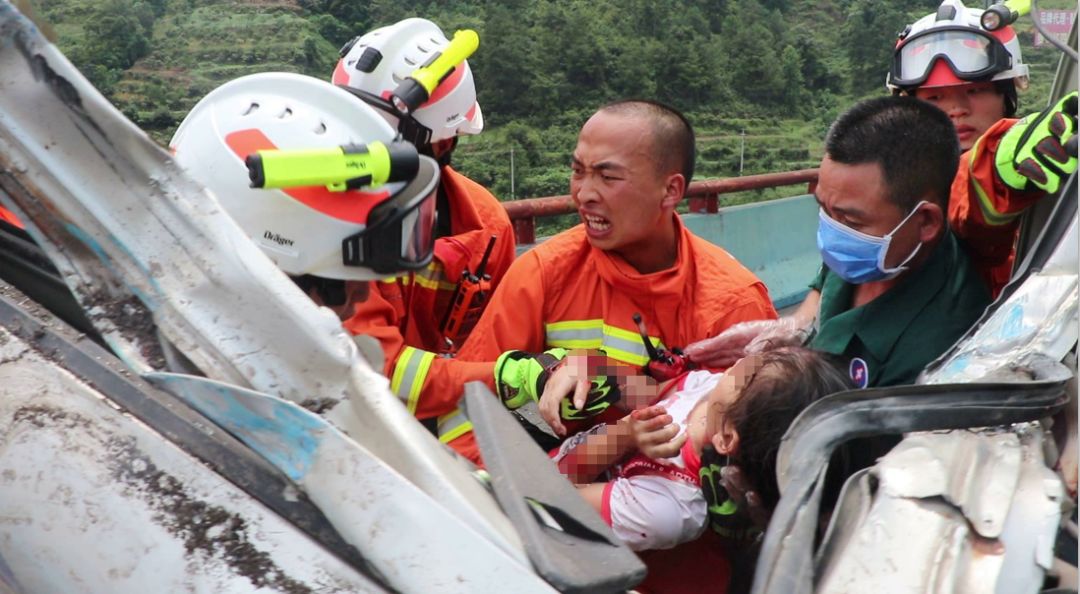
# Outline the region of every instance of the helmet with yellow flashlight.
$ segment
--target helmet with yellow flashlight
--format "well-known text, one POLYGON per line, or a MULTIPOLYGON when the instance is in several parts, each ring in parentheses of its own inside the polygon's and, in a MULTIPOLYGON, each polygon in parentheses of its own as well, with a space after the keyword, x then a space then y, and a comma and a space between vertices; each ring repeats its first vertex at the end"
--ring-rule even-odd
POLYGON ((451 41, 433 22, 420 18, 411 18, 369 32, 352 40, 342 48, 341 57, 332 76, 332 83, 348 89, 364 101, 377 108, 391 124, 397 127, 405 139, 423 149, 426 145, 458 136, 478 134, 483 130, 483 116, 478 103, 472 72, 466 59, 476 50, 479 40, 474 31, 458 31, 451 41))
POLYGON ((425 267, 432 257, 436 190, 440 174, 434 160, 418 154, 414 146, 396 139, 396 132, 375 110, 342 89, 319 79, 290 73, 264 73, 239 78, 217 88, 201 100, 186 117, 169 144, 178 162, 190 175, 212 191, 224 208, 285 273, 295 277, 307 275, 334 280, 369 280, 425 267))

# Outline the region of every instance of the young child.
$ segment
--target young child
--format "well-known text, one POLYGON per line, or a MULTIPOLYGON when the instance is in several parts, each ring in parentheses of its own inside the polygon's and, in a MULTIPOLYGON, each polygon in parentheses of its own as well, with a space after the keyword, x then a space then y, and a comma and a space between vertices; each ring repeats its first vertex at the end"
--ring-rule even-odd
POLYGON ((792 346, 744 358, 721 375, 697 370, 657 387, 659 400, 653 405, 635 411, 616 422, 598 426, 565 442, 554 457, 561 471, 578 485, 582 494, 601 514, 619 538, 635 551, 670 550, 643 556, 650 571, 643 591, 694 591, 708 583, 713 591, 731 575, 726 555, 712 531, 699 542, 708 521, 708 505, 699 477, 702 453, 707 447, 741 468, 767 508, 773 508, 780 497, 775 477, 776 457, 782 436, 796 416, 812 402, 824 396, 853 387, 848 377, 827 354, 792 346))

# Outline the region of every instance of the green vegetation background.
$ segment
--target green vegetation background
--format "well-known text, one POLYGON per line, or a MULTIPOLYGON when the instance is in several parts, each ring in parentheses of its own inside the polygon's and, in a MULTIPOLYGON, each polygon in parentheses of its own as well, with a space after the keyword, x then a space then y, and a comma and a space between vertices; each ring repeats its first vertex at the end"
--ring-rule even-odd
MULTIPOLYGON (((455 155, 455 165, 502 199, 566 194, 569 157, 580 125, 600 103, 623 97, 655 97, 685 110, 698 130, 698 180, 759 173, 815 167, 821 156, 821 140, 834 117, 856 99, 884 92, 884 79, 896 33, 912 20, 935 9, 939 0, 545 0, 434 0, 410 2, 348 0, 31 0, 39 16, 53 25, 59 47, 125 114, 164 145, 194 102, 217 86, 246 73, 290 70, 328 79, 338 58, 337 49, 356 34, 411 16, 430 18, 448 32, 469 26, 480 33, 481 47, 471 59, 487 127, 481 136, 464 138, 455 155)), ((1052 48, 1033 48, 1030 19, 1018 26, 1025 59, 1031 66, 1032 87, 1021 99, 1021 111, 1038 110, 1048 91, 1058 57, 1052 48)), ((799 193, 798 187, 725 195, 722 204, 735 204, 799 193)), ((540 224, 540 234, 577 221, 566 217, 540 224)), ((1075 7, 1073 0, 1044 0, 1043 7, 1075 7)))

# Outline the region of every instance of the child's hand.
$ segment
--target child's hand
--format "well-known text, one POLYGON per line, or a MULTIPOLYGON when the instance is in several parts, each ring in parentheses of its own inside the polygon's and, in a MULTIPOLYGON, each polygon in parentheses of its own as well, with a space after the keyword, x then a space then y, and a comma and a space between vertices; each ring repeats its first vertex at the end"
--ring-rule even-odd
POLYGON ((650 458, 669 458, 678 454, 687 437, 687 432, 680 433, 680 428, 662 406, 651 406, 643 409, 633 411, 628 417, 630 433, 639 452, 650 458))

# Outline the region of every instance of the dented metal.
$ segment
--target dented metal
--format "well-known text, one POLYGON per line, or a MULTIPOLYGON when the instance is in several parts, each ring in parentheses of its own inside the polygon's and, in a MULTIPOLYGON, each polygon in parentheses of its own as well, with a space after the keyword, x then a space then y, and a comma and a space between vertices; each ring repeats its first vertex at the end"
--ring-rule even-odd
POLYGON ((828 553, 818 560, 819 581, 815 592, 833 594, 864 592, 870 587, 882 594, 916 594, 946 592, 966 594, 1037 592, 1053 557, 1053 545, 1065 498, 1061 480, 1045 464, 1042 457, 1042 433, 1036 424, 1009 431, 998 430, 921 433, 908 437, 873 468, 852 483, 837 516, 833 518, 823 549, 828 553))
POLYGON ((382 592, 385 588, 327 551, 311 538, 142 423, 123 412, 103 394, 57 363, 56 355, 40 351, 0 325, 0 488, 3 504, 0 508, 0 580, 15 592, 152 592, 177 591, 238 592, 382 592))

